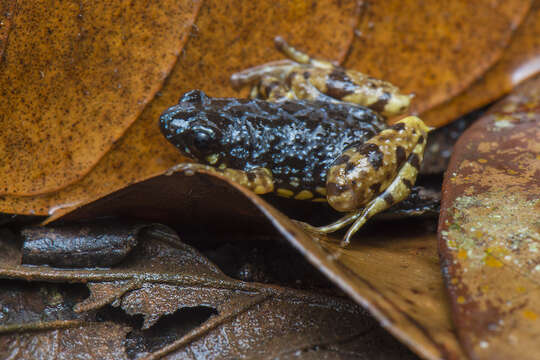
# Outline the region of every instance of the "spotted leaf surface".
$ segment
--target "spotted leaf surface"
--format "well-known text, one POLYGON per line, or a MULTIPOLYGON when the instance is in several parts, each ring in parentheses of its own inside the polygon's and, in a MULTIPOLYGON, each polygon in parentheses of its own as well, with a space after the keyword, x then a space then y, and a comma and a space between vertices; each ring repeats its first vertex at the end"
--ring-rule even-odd
POLYGON ((4 52, 0 60, 0 150, 1 194, 23 195, 40 194, 54 191, 78 180, 88 172, 135 120, 163 84, 187 38, 201 2, 165 0, 157 2, 136 2, 120 0, 112 2, 107 1, 59 3, 55 1, 31 2, 19 2, 9 11, 11 23, 6 39, 0 34, 4 52))
POLYGON ((460 338, 471 359, 501 359, 508 358, 535 359, 540 356, 540 347, 538 341, 540 334, 540 239, 538 231, 540 220, 540 78, 536 77, 498 104, 468 130, 459 141, 445 177, 439 229, 439 239, 447 285, 452 301, 453 315, 460 338))

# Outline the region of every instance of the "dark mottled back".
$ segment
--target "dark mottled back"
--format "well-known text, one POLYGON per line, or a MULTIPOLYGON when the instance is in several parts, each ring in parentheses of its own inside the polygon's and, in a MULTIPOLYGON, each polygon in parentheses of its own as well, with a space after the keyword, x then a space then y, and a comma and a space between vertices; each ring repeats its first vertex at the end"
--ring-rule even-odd
POLYGON ((358 106, 314 101, 296 101, 272 102, 257 100, 226 98, 208 98, 202 91, 194 90, 185 94, 178 104, 168 109, 160 118, 161 129, 166 138, 182 151, 197 158, 200 162, 208 164, 207 158, 215 153, 219 158, 213 165, 218 166, 224 164, 230 168, 249 170, 256 167, 265 167, 271 170, 276 182, 276 188, 285 188, 296 192, 303 189, 312 190, 319 186, 325 186, 327 170, 335 159, 351 144, 364 142, 386 127, 382 118, 376 113, 366 108, 358 106))

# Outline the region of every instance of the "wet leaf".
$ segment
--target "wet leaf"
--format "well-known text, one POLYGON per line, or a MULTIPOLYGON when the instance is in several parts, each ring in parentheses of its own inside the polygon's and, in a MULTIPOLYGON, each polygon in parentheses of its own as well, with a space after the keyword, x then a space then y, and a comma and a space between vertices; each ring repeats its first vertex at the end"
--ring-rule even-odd
POLYGON ((343 1, 275 1, 271 0, 248 2, 208 0, 204 2, 189 40, 158 96, 146 108, 115 146, 102 158, 91 172, 77 183, 55 193, 31 197, 7 196, 0 198, 0 212, 47 215, 60 208, 86 203, 132 183, 159 174, 177 163, 185 160, 173 146, 164 141, 157 125, 157 120, 163 111, 177 102, 183 93, 194 88, 201 88, 211 96, 243 96, 232 89, 228 79, 232 73, 245 68, 282 57, 273 44, 273 38, 277 35, 285 36, 292 44, 300 44, 304 50, 331 60, 340 61, 345 56, 353 36, 353 29, 357 20, 356 1, 351 0, 343 1))
POLYGON ((366 1, 350 53, 344 65, 392 82, 407 92, 417 94, 411 106, 412 112, 421 113, 448 100, 469 86, 500 58, 511 37, 514 30, 520 24, 531 4, 531 1, 519 1, 503 2, 488 0, 474 2, 463 0, 449 3, 438 2, 366 1))
POLYGON ((424 120, 434 126, 438 126, 448 123, 457 117, 490 103, 511 91, 513 87, 540 71, 540 21, 540 1, 535 0, 527 16, 515 33, 508 47, 497 63, 485 73, 483 77, 478 80, 457 96, 446 102, 422 114, 424 120))
MULTIPOLYGON (((91 296, 74 307, 77 315, 58 293, 53 291, 47 296, 17 296, 8 303, 0 296, 4 306, 19 306, 18 314, 26 307, 20 298, 35 302, 34 313, 41 314, 53 299, 59 316, 53 314, 44 320, 40 315, 41 327, 50 326, 51 333, 33 335, 28 327, 20 326, 17 331, 25 335, 5 335, 0 341, 5 341, 9 350, 23 352, 29 343, 33 344, 30 348, 37 352, 47 351, 52 335, 60 336, 62 341, 73 347, 71 351, 79 356, 98 353, 100 358, 127 358, 125 353, 126 341, 116 342, 118 334, 123 337, 127 331, 115 324, 87 324, 82 328, 61 331, 57 329, 72 323, 53 321, 58 318, 69 319, 92 314, 89 310, 111 303, 131 315, 144 314, 143 330, 160 326, 157 320, 187 307, 203 306, 215 309, 217 313, 205 322, 151 353, 143 345, 137 355, 158 358, 168 354, 175 358, 236 358, 241 357, 274 358, 278 356, 286 358, 354 358, 378 356, 383 359, 401 358, 410 359, 415 357, 384 335, 374 321, 351 300, 258 283, 247 283, 230 278, 194 249, 182 243, 174 232, 161 225, 152 225, 141 231, 138 245, 125 262, 110 270, 61 270, 44 267, 30 267, 4 264, 0 258, 0 276, 15 279, 28 279, 59 282, 89 282, 91 296), (111 333, 111 342, 118 347, 112 350, 98 349, 107 333, 111 333), (92 326, 101 331, 99 336, 87 333, 92 326), (71 344, 74 331, 80 338, 77 344, 71 344)), ((10 296, 10 287, 3 284, 4 295, 10 296)), ((0 333, 10 332, 0 321, 0 333)))
POLYGON ((26 227, 20 232, 23 240, 22 253, 22 263, 37 265, 48 265, 58 267, 108 267, 120 262, 126 257, 137 244, 137 234, 146 224, 131 224, 118 221, 103 220, 85 224, 79 224, 52 228, 38 227, 26 227))
POLYGON ((0 193, 18 195, 40 194, 56 190, 78 180, 88 172, 137 117, 159 89, 174 64, 190 30, 201 1, 183 1, 139 2, 135 5, 123 0, 112 3, 103 1, 89 4, 47 2, 18 2, 12 11, 11 26, 0 65, 0 107, 2 111, 0 119, 0 152, 2 159, 0 170, 4 175, 0 180, 0 193))
POLYGON ((540 334, 540 256, 537 249, 539 245, 540 201, 540 78, 536 77, 526 83, 492 109, 460 138, 446 174, 439 230, 441 252, 446 280, 452 302, 453 314, 461 341, 470 357, 477 359, 509 358, 534 359, 540 357, 540 345, 538 341, 540 334))
POLYGON ((278 232, 287 238, 311 262, 359 303, 368 309, 391 332, 419 354, 429 359, 442 358, 458 359, 463 355, 454 333, 437 258, 435 235, 413 235, 400 237, 395 235, 377 236, 367 239, 357 238, 352 248, 343 250, 336 245, 339 239, 313 237, 259 197, 239 186, 208 174, 200 173, 188 174, 172 171, 167 175, 155 177, 128 187, 65 215, 62 220, 69 221, 93 218, 97 216, 117 216, 163 222, 185 232, 187 228, 210 229, 217 232, 229 232, 235 229, 242 229, 248 233, 272 234, 278 232))
POLYGON ((0 358, 4 359, 57 358, 61 359, 78 358, 83 354, 92 358, 120 358, 124 351, 123 340, 130 329, 122 324, 115 324, 111 322, 94 322, 93 316, 75 314, 71 308, 74 301, 80 301, 80 295, 61 286, 48 284, 32 284, 10 281, 0 281, 0 344, 0 358))

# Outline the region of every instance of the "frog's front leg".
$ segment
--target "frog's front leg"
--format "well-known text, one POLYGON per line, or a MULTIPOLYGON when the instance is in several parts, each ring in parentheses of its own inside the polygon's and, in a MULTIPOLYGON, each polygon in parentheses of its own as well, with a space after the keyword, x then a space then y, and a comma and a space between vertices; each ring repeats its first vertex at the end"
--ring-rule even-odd
POLYGON ((383 131, 362 145, 349 147, 332 165, 327 175, 327 198, 329 203, 334 209, 350 213, 334 223, 323 227, 311 229, 316 231, 326 233, 335 231, 354 222, 343 239, 342 246, 349 244, 351 236, 372 216, 403 200, 409 195, 414 184, 420 167, 427 138, 427 133, 431 130, 418 117, 410 116, 400 121, 389 129, 383 131))
POLYGON ((228 168, 218 168, 207 165, 195 163, 182 163, 172 168, 171 171, 174 172, 183 170, 187 173, 191 172, 200 171, 212 173, 226 178, 249 189, 257 194, 266 194, 274 191, 274 181, 273 176, 270 170, 266 168, 257 168, 247 171, 228 168))

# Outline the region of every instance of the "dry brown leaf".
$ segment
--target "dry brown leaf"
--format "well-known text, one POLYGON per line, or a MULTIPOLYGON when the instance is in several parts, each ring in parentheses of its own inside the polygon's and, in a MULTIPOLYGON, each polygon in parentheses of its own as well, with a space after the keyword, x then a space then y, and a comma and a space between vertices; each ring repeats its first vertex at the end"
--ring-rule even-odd
POLYGON ((4 53, 0 61, 0 109, 0 153, 2 157, 0 187, 0 194, 24 195, 39 194, 54 191, 78 180, 89 171, 137 117, 159 89, 175 62, 187 38, 201 2, 165 0, 158 2, 139 2, 135 4, 127 0, 105 1, 82 4, 51 1, 35 2, 17 2, 12 11, 11 25, 4 53))
POLYGON ((214 96, 239 96, 231 88, 228 79, 233 72, 283 56, 273 46, 273 38, 277 35, 285 36, 292 43, 311 53, 339 62, 345 55, 352 40, 353 29, 357 20, 356 1, 279 1, 271 0, 246 2, 209 0, 204 2, 189 41, 159 94, 146 108, 134 124, 127 131, 123 137, 89 174, 77 183, 53 194, 30 197, 8 196, 0 198, 0 212, 46 215, 57 209, 85 203, 132 183, 158 174, 177 163, 185 160, 174 147, 165 141, 157 125, 158 118, 163 111, 177 102, 183 93, 194 88, 199 88, 214 96))
POLYGON ((457 359, 463 356, 452 326, 449 309, 437 260, 435 235, 374 238, 369 240, 358 237, 351 249, 342 250, 334 244, 310 235, 262 199, 238 185, 208 174, 198 173, 192 175, 171 171, 169 175, 160 176, 135 184, 80 208, 64 216, 62 220, 69 221, 94 218, 98 216, 110 215, 165 223, 184 231, 192 225, 220 232, 242 229, 250 233, 281 233, 315 265, 359 303, 371 311, 386 328, 420 355, 429 359, 447 358, 457 359))
POLYGON ((511 37, 514 30, 520 24, 531 4, 531 1, 509 1, 503 2, 495 0, 473 1, 464 0, 449 2, 406 2, 397 1, 366 1, 362 17, 348 58, 344 65, 392 82, 401 87, 404 91, 417 94, 410 109, 414 113, 421 113, 455 96, 477 79, 500 58, 511 37))
POLYGON ((446 174, 441 216, 439 226, 440 245, 447 285, 452 299, 453 313, 459 335, 470 357, 476 359, 539 359, 540 352, 540 256, 537 248, 540 244, 539 232, 540 214, 540 76, 526 83, 494 107, 489 113, 476 123, 460 138, 446 174))
POLYGON ((513 37, 510 44, 498 62, 480 79, 454 98, 422 114, 422 118, 433 126, 440 126, 449 122, 458 117, 493 101, 512 90, 512 88, 536 73, 540 71, 540 20, 540 0, 535 0, 527 16, 513 37))

